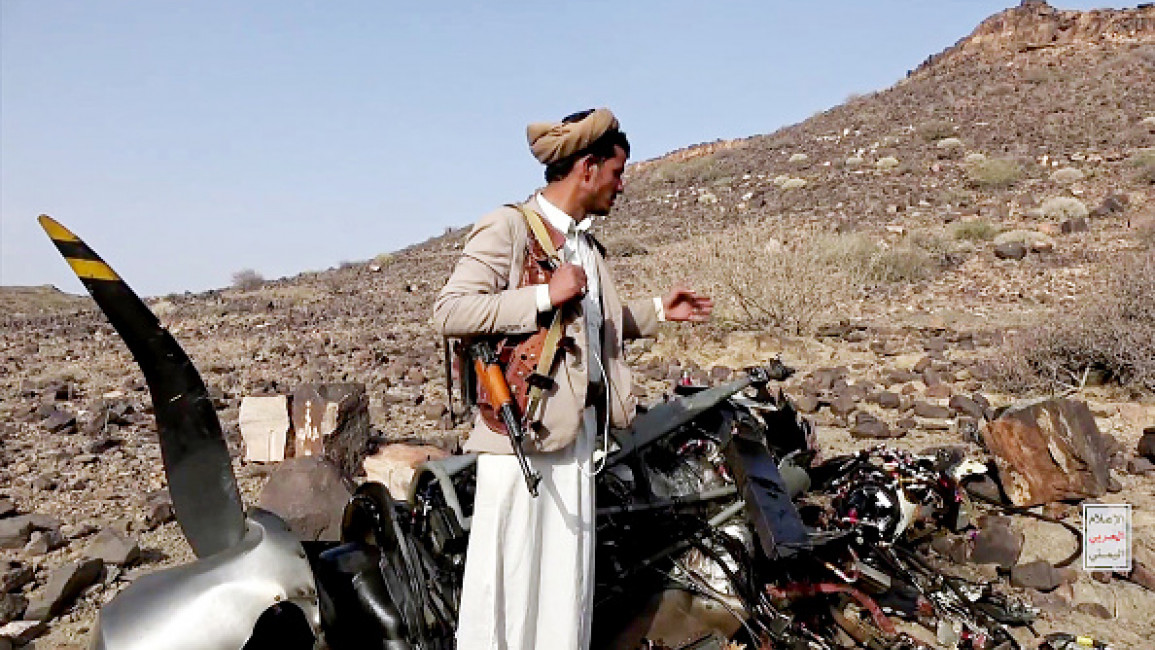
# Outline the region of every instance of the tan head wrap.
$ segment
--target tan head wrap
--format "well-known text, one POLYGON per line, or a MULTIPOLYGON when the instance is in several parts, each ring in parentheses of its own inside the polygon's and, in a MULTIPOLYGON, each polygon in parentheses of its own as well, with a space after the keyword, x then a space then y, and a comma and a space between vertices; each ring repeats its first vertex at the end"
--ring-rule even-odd
POLYGON ((548 165, 571 155, 586 148, 606 132, 620 127, 618 121, 609 109, 600 107, 579 121, 567 123, 563 122, 537 122, 527 125, 527 138, 533 155, 543 164, 548 165))

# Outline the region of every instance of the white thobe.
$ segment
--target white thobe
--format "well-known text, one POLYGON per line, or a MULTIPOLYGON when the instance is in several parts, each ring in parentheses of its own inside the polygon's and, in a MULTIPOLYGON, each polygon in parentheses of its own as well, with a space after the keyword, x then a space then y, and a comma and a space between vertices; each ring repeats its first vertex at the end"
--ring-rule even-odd
MULTIPOLYGON (((595 407, 587 407, 583 415, 584 425, 574 444, 557 452, 529 456, 530 467, 543 474, 537 499, 529 494, 516 456, 484 454, 478 458, 476 491, 457 632, 457 647, 461 650, 531 650, 539 648, 584 650, 589 647, 594 584, 595 517, 593 456, 598 428, 595 407)), ((598 384, 605 380, 601 360, 603 317, 595 252, 585 233, 590 221, 579 224, 539 194, 537 200, 547 221, 567 237, 559 254, 564 261, 580 265, 587 274, 587 293, 582 299, 587 336, 590 381, 598 384)), ((547 288, 539 289, 538 304, 540 311, 550 310, 547 288)))

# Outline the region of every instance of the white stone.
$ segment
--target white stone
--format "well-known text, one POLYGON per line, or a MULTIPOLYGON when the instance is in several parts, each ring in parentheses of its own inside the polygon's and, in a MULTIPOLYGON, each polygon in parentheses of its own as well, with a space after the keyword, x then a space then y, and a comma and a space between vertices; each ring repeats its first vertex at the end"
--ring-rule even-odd
POLYGON ((274 396, 244 396, 239 411, 239 426, 244 445, 244 460, 248 462, 279 462, 285 460, 291 427, 288 400, 284 394, 274 396))
POLYGON ((363 468, 368 479, 385 485, 394 499, 401 500, 407 499, 409 488, 417 469, 426 461, 442 459, 448 456, 448 452, 430 445, 392 444, 380 448, 374 455, 366 457, 363 462, 363 468))

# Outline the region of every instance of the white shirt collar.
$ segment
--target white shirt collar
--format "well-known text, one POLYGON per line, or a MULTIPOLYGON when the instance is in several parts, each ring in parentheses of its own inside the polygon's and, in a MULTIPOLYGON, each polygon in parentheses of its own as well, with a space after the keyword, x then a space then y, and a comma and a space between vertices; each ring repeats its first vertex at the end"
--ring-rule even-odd
POLYGON ((539 192, 536 196, 537 201, 546 220, 555 228, 570 238, 577 234, 586 232, 592 224, 593 219, 588 216, 579 223, 575 224, 574 219, 569 215, 550 202, 539 192))

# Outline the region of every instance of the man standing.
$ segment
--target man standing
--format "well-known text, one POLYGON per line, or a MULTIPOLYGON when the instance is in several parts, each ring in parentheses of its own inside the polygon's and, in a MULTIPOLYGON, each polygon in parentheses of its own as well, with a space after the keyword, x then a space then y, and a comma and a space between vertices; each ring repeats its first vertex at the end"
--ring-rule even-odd
POLYGON ((510 205, 485 215, 473 228, 453 272, 436 300, 433 319, 444 337, 532 334, 557 310, 562 310, 566 341, 526 442, 531 468, 542 475, 539 498, 530 495, 508 437, 491 430, 479 415, 464 449, 482 452, 477 465, 477 486, 457 634, 461 650, 537 648, 583 649, 589 646, 593 590, 595 449, 597 437, 611 426, 624 429, 631 422, 636 404, 623 354, 623 339, 655 335, 660 320, 705 321, 712 311, 712 300, 678 287, 664 297, 621 303, 598 245, 587 234, 592 216, 608 214, 623 185, 622 178, 629 152, 629 142, 608 108, 576 113, 557 123, 533 123, 526 130, 532 153, 545 167, 546 186, 520 207, 541 216, 561 260, 547 284, 523 285, 525 259, 533 236, 522 209, 510 205))

